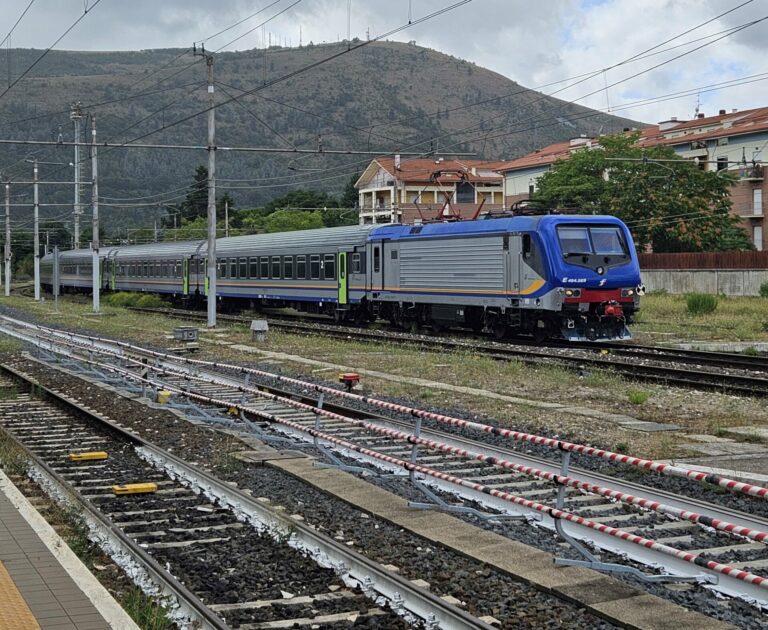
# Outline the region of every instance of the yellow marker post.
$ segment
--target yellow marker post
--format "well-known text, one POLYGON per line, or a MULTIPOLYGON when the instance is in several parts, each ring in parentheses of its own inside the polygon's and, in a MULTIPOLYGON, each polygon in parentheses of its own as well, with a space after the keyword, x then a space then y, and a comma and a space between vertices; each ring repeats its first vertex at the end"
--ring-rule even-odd
POLYGON ((158 404, 166 404, 170 402, 171 398, 171 392, 164 390, 160 390, 157 394, 157 400, 158 404))
POLYGON ((108 453, 103 451, 95 451, 91 452, 69 453, 68 457, 70 461, 77 462, 82 461, 103 460, 108 458, 108 453))
POLYGON ((157 490, 157 484, 150 482, 146 483, 141 483, 121 485, 116 485, 112 486, 112 490, 113 494, 118 495, 134 494, 153 493, 157 490))

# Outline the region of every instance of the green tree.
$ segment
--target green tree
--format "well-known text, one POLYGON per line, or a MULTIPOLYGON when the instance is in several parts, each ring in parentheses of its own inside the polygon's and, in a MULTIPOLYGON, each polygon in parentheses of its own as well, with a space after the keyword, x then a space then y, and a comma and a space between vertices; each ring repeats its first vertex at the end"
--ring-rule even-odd
POLYGON ((359 201, 359 196, 358 191, 355 185, 360 176, 359 172, 358 174, 352 175, 345 185, 338 204, 343 208, 357 208, 359 201))
POLYGON ((315 210, 323 208, 331 208, 339 207, 339 201, 327 193, 318 191, 308 190, 294 190, 265 204, 264 209, 266 214, 270 214, 276 210, 292 208, 298 209, 315 210))
POLYGON ((265 232, 280 232, 302 230, 321 228, 324 227, 321 211, 303 211, 287 209, 281 209, 272 213, 263 220, 263 224, 265 232))
POLYGON ((683 251, 718 251, 751 248, 747 234, 739 225, 739 220, 731 214, 730 187, 735 179, 725 172, 705 172, 692 162, 679 157, 671 148, 661 146, 644 149, 635 146, 639 133, 628 135, 606 136, 600 139, 601 149, 583 149, 572 154, 569 159, 556 162, 538 181, 539 189, 535 198, 552 206, 577 208, 581 214, 611 214, 621 218, 629 227, 639 250, 651 245, 656 252, 683 251))
POLYGON ((181 224, 183 220, 191 221, 199 217, 207 217, 208 183, 208 170, 206 166, 199 165, 196 170, 190 189, 185 198, 180 204, 167 207, 167 215, 163 220, 163 227, 172 227, 174 224, 174 215, 178 215, 177 224, 181 224))

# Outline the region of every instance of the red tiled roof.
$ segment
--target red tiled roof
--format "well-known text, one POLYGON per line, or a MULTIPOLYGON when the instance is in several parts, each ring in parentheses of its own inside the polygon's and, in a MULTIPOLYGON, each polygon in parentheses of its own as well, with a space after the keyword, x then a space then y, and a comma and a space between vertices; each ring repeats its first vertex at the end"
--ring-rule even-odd
POLYGON ((463 180, 473 182, 501 182, 501 177, 498 173, 488 174, 482 174, 478 171, 494 171, 498 161, 472 160, 443 160, 437 161, 432 158, 410 159, 402 158, 399 169, 395 169, 395 161, 393 157, 378 157, 375 161, 394 177, 403 182, 430 182, 434 173, 443 173, 438 179, 443 182, 463 180), (473 167, 477 170, 478 174, 472 174, 473 167), (460 177, 462 172, 465 178, 460 177))
MULTIPOLYGON (((658 125, 640 129, 640 136, 636 146, 643 147, 683 144, 695 140, 713 139, 763 131, 768 131, 768 106, 740 112, 734 112, 680 122, 662 131, 658 125)), ((584 148, 584 143, 573 147, 569 141, 550 145, 514 160, 503 162, 496 166, 495 170, 502 172, 534 167, 550 165, 559 159, 567 159, 574 150, 584 148)), ((593 146, 597 146, 600 140, 592 140, 593 146)))
POLYGON ((686 143, 695 140, 702 140, 713 139, 763 131, 768 131, 768 106, 740 112, 734 112, 680 122, 680 123, 663 131, 656 127, 648 128, 654 132, 640 138, 638 146, 670 145, 686 143))

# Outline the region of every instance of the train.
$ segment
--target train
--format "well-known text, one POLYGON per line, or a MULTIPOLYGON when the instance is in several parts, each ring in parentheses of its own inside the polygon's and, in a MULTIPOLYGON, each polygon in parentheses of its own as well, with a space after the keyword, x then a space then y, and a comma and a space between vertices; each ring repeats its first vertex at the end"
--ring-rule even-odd
MULTIPOLYGON (((216 241, 217 271, 216 298, 222 308, 292 308, 305 313, 318 313, 362 325, 381 318, 398 327, 464 328, 491 333, 499 339, 512 334, 532 335, 535 339, 604 340, 632 338, 628 327, 639 308, 640 269, 630 230, 618 218, 610 216, 545 214, 435 223, 362 225, 220 238, 216 241)), ((104 247, 99 250, 99 281, 102 290, 164 294, 190 306, 208 299, 206 240, 104 247)), ((90 248, 60 252, 58 277, 61 291, 91 291, 93 258, 90 248)), ((51 291, 53 283, 53 256, 49 252, 41 260, 41 285, 51 291)))

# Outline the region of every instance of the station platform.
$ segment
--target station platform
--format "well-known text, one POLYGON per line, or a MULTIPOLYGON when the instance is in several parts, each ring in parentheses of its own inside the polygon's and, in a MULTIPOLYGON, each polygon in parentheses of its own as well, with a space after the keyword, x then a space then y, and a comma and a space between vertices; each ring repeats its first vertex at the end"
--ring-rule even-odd
POLYGON ((139 628, 51 527, 0 470, 0 630, 131 630, 139 628))

